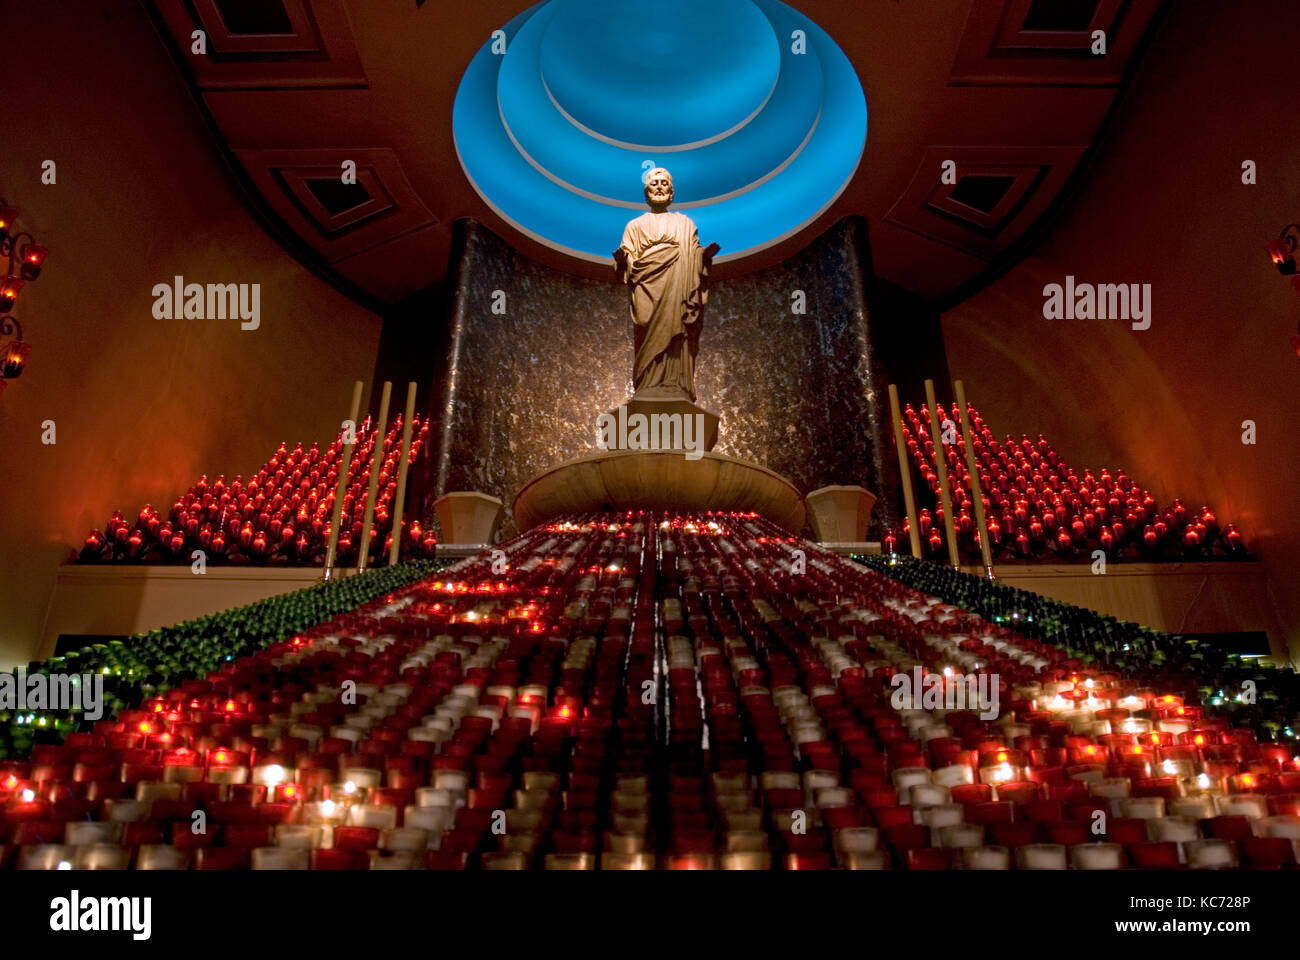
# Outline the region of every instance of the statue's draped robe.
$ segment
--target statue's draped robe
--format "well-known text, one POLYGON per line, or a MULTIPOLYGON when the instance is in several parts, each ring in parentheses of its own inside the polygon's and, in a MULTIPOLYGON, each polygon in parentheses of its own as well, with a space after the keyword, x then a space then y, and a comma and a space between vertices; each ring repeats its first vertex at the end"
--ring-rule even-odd
POLYGON ((694 402, 693 368, 707 292, 707 267, 694 222, 685 215, 673 212, 657 213, 649 212, 627 223, 620 248, 625 254, 620 278, 631 286, 630 310, 634 328, 634 388, 637 393, 651 387, 655 393, 680 390, 694 402))

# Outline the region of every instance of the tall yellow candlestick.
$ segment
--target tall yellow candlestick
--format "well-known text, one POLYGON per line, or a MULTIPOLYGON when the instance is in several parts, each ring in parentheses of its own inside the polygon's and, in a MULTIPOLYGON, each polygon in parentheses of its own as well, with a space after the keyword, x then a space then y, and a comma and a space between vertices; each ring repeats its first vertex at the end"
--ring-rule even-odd
POLYGON ((995 579, 991 551, 991 542, 983 504, 982 491, 978 474, 978 464, 975 452, 974 437, 970 426, 963 381, 955 380, 954 387, 965 446, 965 452, 976 522, 980 535, 981 552, 987 578, 991 580, 995 579))
POLYGON ((930 418, 932 440, 935 451, 935 457, 941 505, 944 513, 944 524, 947 541, 950 563, 954 569, 960 569, 960 565, 948 480, 945 446, 942 442, 942 433, 940 429, 933 381, 928 379, 924 382, 930 418))
POLYGON ((323 579, 328 581, 332 578, 337 555, 337 544, 350 462, 355 441, 356 421, 359 414, 363 385, 362 381, 355 381, 354 384, 349 416, 344 429, 344 442, 339 468, 338 480, 325 560, 323 579), (349 430, 354 438, 351 442, 346 439, 349 430))
POLYGON ((403 424, 397 485, 392 513, 393 521, 393 540, 389 560, 391 566, 399 563, 408 466, 409 449, 412 433, 416 395, 416 382, 408 382, 407 396, 403 424))
POLYGON ((911 471, 904 439, 900 405, 896 386, 890 383, 888 390, 893 426, 903 490, 905 510, 908 519, 910 544, 913 556, 918 559, 922 559, 922 554, 915 502, 911 477, 911 471))
POLYGON ((361 543, 357 567, 358 572, 364 571, 368 565, 369 548, 373 532, 372 527, 379 476, 384 458, 383 443, 387 425, 387 417, 392 385, 391 381, 385 381, 382 389, 380 409, 373 434, 371 469, 363 520, 361 543))

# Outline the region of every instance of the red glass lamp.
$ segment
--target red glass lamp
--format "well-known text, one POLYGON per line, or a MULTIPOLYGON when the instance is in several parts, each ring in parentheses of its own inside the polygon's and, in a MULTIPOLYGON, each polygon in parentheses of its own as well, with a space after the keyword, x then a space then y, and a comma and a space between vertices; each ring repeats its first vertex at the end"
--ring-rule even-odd
MULTIPOLYGON (((1266 247, 1274 264, 1281 274, 1290 276, 1293 287, 1300 293, 1300 273, 1297 273, 1296 251, 1297 243, 1300 239, 1300 223, 1284 226, 1278 238, 1270 242, 1266 247)), ((1300 358, 1300 331, 1290 339, 1290 343, 1298 358, 1300 358)))
POLYGON ((0 313, 6 313, 13 308, 20 292, 26 281, 11 273, 0 280, 0 313))
POLYGON ((22 373, 26 358, 30 351, 31 344, 23 339, 22 328, 15 317, 7 316, 0 319, 0 335, 15 337, 0 347, 0 382, 18 378, 22 373))
POLYGON ((22 249, 20 255, 21 262, 20 275, 24 281, 33 281, 38 279, 46 258, 49 253, 48 247, 32 242, 25 245, 22 249))
POLYGON ((1282 229, 1278 238, 1270 242, 1266 247, 1274 264, 1282 275, 1292 275, 1298 271, 1295 256, 1297 241, 1300 237, 1300 224, 1289 224, 1282 229))

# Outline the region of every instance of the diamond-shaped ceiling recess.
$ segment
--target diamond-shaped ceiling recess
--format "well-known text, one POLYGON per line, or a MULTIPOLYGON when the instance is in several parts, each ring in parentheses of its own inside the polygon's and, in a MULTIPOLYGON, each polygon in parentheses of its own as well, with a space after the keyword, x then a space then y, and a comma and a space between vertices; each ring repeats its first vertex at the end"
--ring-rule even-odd
POLYGON ((780 242, 816 219, 841 194, 856 170, 865 144, 868 108, 856 71, 834 41, 807 17, 778 0, 653 0, 614 4, 604 0, 544 0, 505 25, 506 53, 493 52, 493 41, 485 42, 464 74, 453 107, 453 131, 459 160, 479 196, 517 229, 553 248, 588 261, 608 261, 628 220, 645 210, 642 176, 652 166, 666 166, 674 176, 675 209, 688 213, 697 223, 702 241, 720 243, 719 261, 735 259, 780 242))

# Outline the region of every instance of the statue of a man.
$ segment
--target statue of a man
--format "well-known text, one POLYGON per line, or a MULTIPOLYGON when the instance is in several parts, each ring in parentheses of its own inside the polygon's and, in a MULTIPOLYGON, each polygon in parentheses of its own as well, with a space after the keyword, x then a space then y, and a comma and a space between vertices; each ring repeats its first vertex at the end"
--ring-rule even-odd
POLYGON ((644 192, 650 211, 627 223, 620 247, 613 253, 618 280, 630 286, 630 312, 634 327, 634 389, 637 399, 695 399, 694 368, 707 293, 707 282, 713 256, 721 249, 715 242, 702 250, 695 223, 684 214, 667 212, 674 196, 672 177, 666 169, 656 168, 647 174, 644 192))

